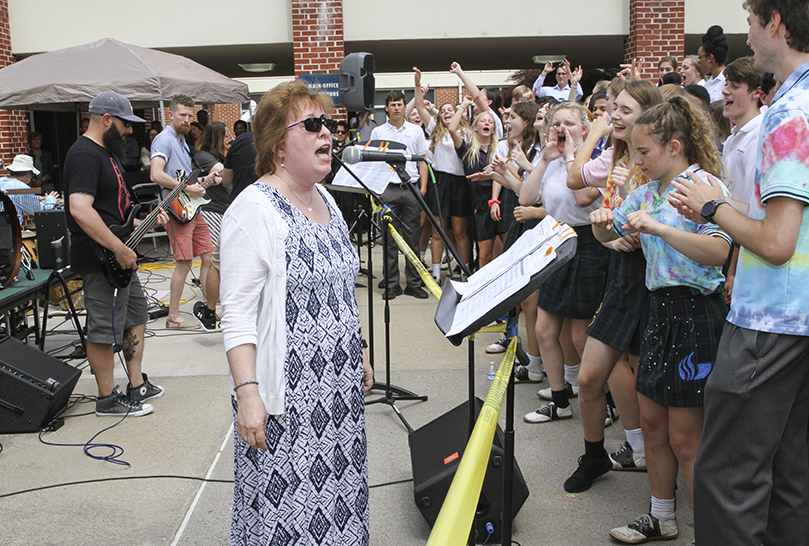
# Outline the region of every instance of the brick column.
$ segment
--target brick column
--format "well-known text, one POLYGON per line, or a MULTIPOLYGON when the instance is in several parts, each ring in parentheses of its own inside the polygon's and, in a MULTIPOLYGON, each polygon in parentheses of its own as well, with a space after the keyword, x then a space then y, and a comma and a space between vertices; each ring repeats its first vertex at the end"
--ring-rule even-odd
MULTIPOLYGON (((10 164, 14 156, 21 153, 26 153, 28 148, 26 119, 24 111, 0 110, 0 156, 6 165, 10 164)), ((9 21, 8 0, 0 0, 0 68, 8 66, 17 60, 12 55, 10 26, 9 21)))
MULTIPOLYGON (((344 46, 343 10, 342 0, 291 0, 293 35, 294 69, 295 75, 308 74, 335 73, 339 72, 339 64, 345 55, 344 46)), ((341 107, 337 109, 336 116, 344 119, 346 114, 345 108, 341 107)))
POLYGON ((629 33, 624 40, 624 62, 627 63, 636 58, 642 58, 641 74, 644 79, 658 80, 657 63, 662 56, 674 56, 680 64, 684 56, 684 26, 685 0, 629 0, 629 33))

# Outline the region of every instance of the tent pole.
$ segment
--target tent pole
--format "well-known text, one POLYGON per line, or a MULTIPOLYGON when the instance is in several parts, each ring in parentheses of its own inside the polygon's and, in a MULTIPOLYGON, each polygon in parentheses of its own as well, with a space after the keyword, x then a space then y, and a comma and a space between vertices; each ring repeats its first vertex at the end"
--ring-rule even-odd
POLYGON ((160 114, 161 124, 165 129, 165 114, 164 101, 161 99, 159 103, 160 107, 160 114))

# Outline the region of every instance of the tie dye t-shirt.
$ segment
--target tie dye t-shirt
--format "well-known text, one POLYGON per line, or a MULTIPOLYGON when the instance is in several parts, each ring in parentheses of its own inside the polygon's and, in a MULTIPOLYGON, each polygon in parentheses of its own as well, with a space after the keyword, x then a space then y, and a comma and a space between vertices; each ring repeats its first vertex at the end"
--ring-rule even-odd
MULTIPOLYGON (((766 200, 777 197, 787 197, 809 204, 809 61, 790 76, 777 93, 773 104, 766 113, 761 125, 754 189, 750 200, 748 216, 755 219, 762 219, 766 216, 766 200)), ((740 327, 765 332, 809 336, 809 212, 805 208, 795 252, 785 265, 775 266, 741 247, 728 321, 740 327)))
MULTIPOLYGON (((646 286, 650 291, 668 287, 685 286, 694 288, 706 295, 713 293, 724 279, 720 267, 704 265, 690 259, 669 245, 663 238, 647 234, 641 234, 641 245, 647 262, 646 277, 646 286)), ((627 222, 628 213, 640 210, 647 212, 653 219, 661 223, 687 232, 721 237, 730 243, 730 239, 721 228, 714 224, 698 224, 682 216, 668 201, 668 194, 674 188, 670 183, 661 193, 661 181, 656 179, 630 193, 620 206, 613 211, 615 232, 622 236, 632 232, 622 228, 627 222)), ((693 164, 681 176, 690 171, 706 181, 709 174, 693 164)), ((728 194, 727 188, 722 189, 728 194)))

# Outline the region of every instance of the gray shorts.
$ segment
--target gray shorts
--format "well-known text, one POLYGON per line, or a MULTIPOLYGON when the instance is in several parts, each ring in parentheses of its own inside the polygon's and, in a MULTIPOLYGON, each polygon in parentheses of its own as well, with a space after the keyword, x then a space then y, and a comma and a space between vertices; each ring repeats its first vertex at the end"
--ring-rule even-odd
POLYGON ((125 289, 119 289, 115 301, 114 314, 112 305, 114 291, 101 272, 82 274, 84 285, 85 304, 87 313, 87 341, 100 344, 120 344, 123 338, 123 334, 126 329, 136 325, 145 324, 148 318, 148 303, 137 274, 133 274, 130 284, 125 289), (111 326, 113 321, 113 313, 115 325, 114 334, 111 326))

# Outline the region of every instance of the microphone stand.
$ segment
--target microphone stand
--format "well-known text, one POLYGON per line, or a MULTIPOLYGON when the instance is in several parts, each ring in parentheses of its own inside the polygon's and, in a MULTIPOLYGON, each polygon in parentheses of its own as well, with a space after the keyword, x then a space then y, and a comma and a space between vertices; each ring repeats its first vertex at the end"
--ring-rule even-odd
MULTIPOLYGON (((389 300, 385 299, 384 309, 385 331, 385 360, 386 379, 385 383, 374 382, 372 389, 382 390, 384 386, 385 396, 365 402, 366 406, 378 403, 390 405, 410 434, 414 431, 396 405, 396 400, 416 400, 425 401, 429 398, 425 395, 421 396, 402 388, 391 384, 390 353, 390 311, 389 300)), ((369 196, 373 197, 384 208, 379 218, 387 227, 394 218, 403 227, 406 232, 412 234, 412 230, 386 205, 379 195, 373 191, 358 177, 348 167, 334 152, 333 156, 342 167, 362 186, 369 196)), ((369 300, 369 359, 373 368, 374 343, 373 306, 373 287, 369 277, 368 288, 369 300)), ((386 259, 389 241, 389 233, 386 228, 383 233, 383 277, 387 279, 388 264, 386 259)), ((372 267, 371 254, 371 242, 374 238, 373 233, 375 224, 372 220, 368 248, 368 267, 370 272, 372 267)))

